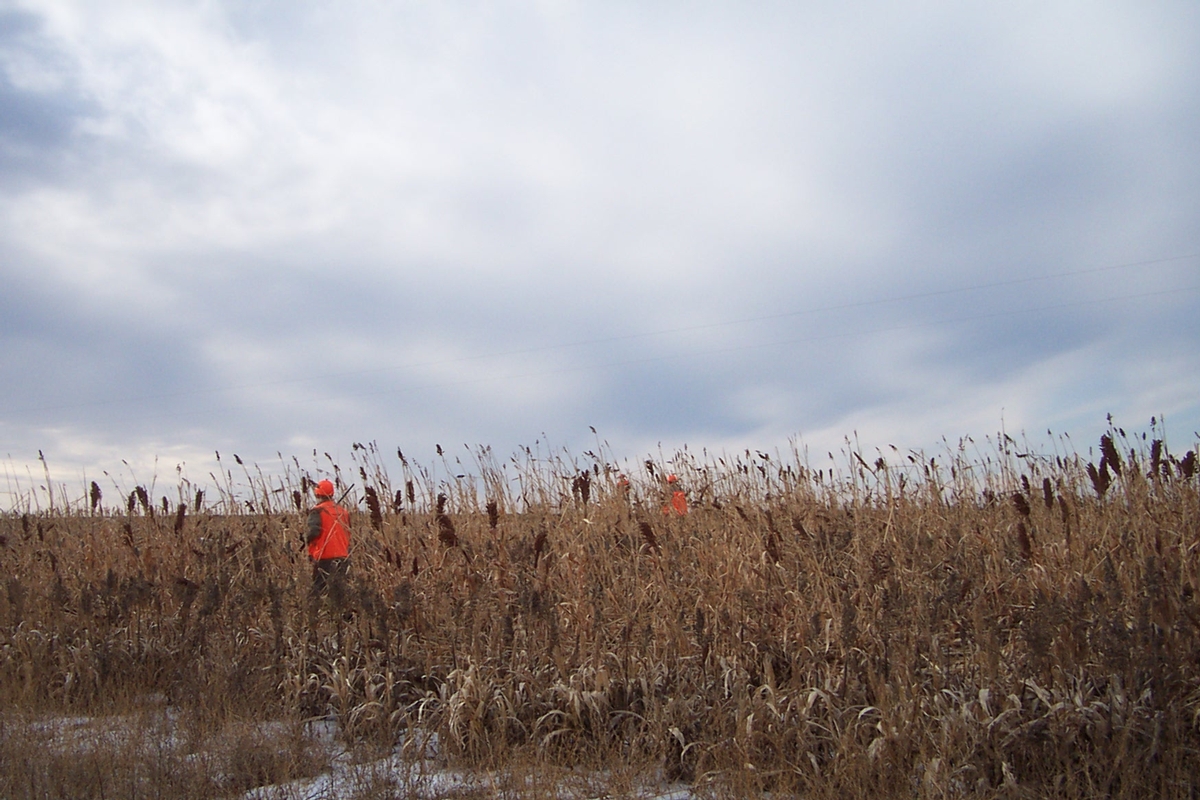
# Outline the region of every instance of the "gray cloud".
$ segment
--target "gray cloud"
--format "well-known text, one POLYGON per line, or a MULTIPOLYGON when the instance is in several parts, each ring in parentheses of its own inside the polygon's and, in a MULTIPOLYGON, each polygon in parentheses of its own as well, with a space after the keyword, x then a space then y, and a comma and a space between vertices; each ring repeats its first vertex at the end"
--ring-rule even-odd
POLYGON ((214 448, 254 457, 373 439, 417 454, 436 443, 492 443, 500 453, 537 438, 578 448, 592 444, 591 424, 630 458, 653 446, 770 447, 798 434, 824 448, 854 430, 915 447, 1009 423, 1037 431, 1069 425, 1091 439, 1110 410, 1132 427, 1164 413, 1188 433, 1199 426, 1196 267, 1200 248, 1198 12, 1187 3, 1054 5, 1027 9, 756 6, 756 11, 600 4, 405 7, 172 3, 149 7, 28 3, 0 16, 0 218, 5 452, 24 462, 40 448, 63 465, 94 470, 120 458, 200 460, 214 448))

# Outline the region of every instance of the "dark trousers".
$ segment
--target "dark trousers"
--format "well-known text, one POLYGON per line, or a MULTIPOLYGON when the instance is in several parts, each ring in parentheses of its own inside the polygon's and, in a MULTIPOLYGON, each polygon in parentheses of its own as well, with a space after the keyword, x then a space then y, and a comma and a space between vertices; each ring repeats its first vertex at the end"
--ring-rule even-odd
POLYGON ((312 583, 310 596, 314 601, 327 594, 338 607, 342 605, 345 598, 347 577, 349 562, 349 558, 332 558, 315 561, 313 566, 312 583))

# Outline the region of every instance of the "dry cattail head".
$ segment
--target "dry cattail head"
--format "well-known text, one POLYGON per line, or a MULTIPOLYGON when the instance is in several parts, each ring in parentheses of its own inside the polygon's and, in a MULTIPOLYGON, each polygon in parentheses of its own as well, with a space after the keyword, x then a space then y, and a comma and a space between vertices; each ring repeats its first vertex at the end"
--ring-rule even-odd
POLYGON ((542 554, 545 549, 547 538, 547 532, 543 529, 536 535, 533 549, 534 561, 534 566, 536 567, 542 554))
POLYGON ((656 552, 660 551, 656 536, 651 525, 648 521, 642 520, 639 524, 639 528, 644 541, 644 549, 648 549, 656 552))
POLYGON ((1157 478, 1159 473, 1162 457, 1163 442, 1159 439, 1153 439, 1151 446, 1151 473, 1157 478))
POLYGON ((367 486, 364 491, 369 512, 371 524, 378 531, 382 531, 382 511, 380 502, 377 491, 373 487, 367 486))
POLYGON ((1100 499, 1104 498, 1111 482, 1111 478, 1108 468, 1106 459, 1102 457, 1099 470, 1093 463, 1089 462, 1086 467, 1086 471, 1092 483, 1095 492, 1100 499))
POLYGON ((1020 554, 1022 559, 1028 561, 1032 558, 1032 542, 1026 527, 1024 521, 1019 521, 1017 525, 1017 541, 1020 554))
POLYGON ((1114 473, 1119 477, 1122 475, 1122 466, 1121 457, 1115 446, 1112 437, 1106 434, 1101 436, 1100 445, 1103 461, 1106 461, 1114 473))
POLYGON ((1190 480, 1196 474, 1197 468, 1197 458, 1196 451, 1193 450, 1188 452, 1179 464, 1179 469, 1180 473, 1185 480, 1190 480))
POLYGON ((458 545, 458 539, 454 524, 448 515, 439 512, 436 519, 438 530, 438 536, 439 540, 445 547, 450 548, 454 547, 458 545))
POLYGON ((141 506, 144 513, 151 514, 153 513, 148 493, 145 488, 139 485, 135 487, 134 493, 138 502, 141 506))
POLYGON ((1017 492, 1012 495, 1013 503, 1016 509, 1021 516, 1027 518, 1031 516, 1031 508, 1027 499, 1022 493, 1017 492))
POLYGON ((585 505, 589 502, 591 486, 591 472, 583 471, 572 480, 572 493, 579 499, 581 503, 585 505))

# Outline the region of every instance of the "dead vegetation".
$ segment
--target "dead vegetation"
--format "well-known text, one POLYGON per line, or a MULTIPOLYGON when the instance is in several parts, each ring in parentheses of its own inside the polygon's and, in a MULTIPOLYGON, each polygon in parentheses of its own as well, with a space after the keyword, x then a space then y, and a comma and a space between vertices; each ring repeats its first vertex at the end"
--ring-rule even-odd
MULTIPOLYGON (((1024 454, 1003 434, 983 452, 968 440, 939 458, 889 451, 873 458, 848 448, 842 468, 814 468, 798 453, 695 458, 684 451, 665 463, 648 462, 628 495, 616 489, 617 469, 599 454, 541 457, 527 450, 500 464, 486 448, 469 453, 469 468, 443 454, 445 481, 399 457, 400 481, 394 486, 377 447, 356 445, 353 479, 329 459, 305 470, 295 459, 271 476, 238 462, 205 497, 184 480, 160 501, 149 488, 87 486, 76 502, 62 486, 0 518, 5 587, 0 594, 0 794, 6 797, 213 796, 310 776, 327 767, 329 755, 305 733, 306 720, 331 719, 346 746, 362 760, 397 748, 419 760, 435 732, 438 758, 450 765, 508 775, 552 775, 557 767, 592 766, 620 782, 637 772, 690 782, 698 796, 745 796, 770 791, 804 796, 1005 797, 1195 797, 1200 773, 1200 533, 1195 450, 1175 458, 1161 441, 1113 430, 1099 443, 1098 457, 1024 454), (358 487, 349 596, 313 604, 299 541, 308 487, 325 476, 358 487), (136 739, 88 734, 88 747, 66 746, 61 721, 47 733, 45 719, 102 719, 142 714, 136 739), (658 482, 667 471, 680 475, 693 508, 685 518, 663 516, 658 482), (270 736, 247 724, 275 721, 270 736)), ((381 779, 361 796, 406 797, 411 789, 381 779)), ((535 781, 504 796, 557 796, 535 781)))

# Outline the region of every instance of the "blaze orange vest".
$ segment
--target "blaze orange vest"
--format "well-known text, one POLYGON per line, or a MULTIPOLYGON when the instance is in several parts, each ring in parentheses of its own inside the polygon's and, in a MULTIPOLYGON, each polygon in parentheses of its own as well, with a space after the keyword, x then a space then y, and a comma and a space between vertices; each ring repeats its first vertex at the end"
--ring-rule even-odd
POLYGON ((669 505, 663 507, 662 512, 667 515, 673 515, 683 516, 688 514, 688 506, 685 493, 681 490, 674 490, 671 496, 669 505))
POLYGON ((308 545, 309 556, 315 561, 334 558, 344 558, 348 556, 349 540, 349 513, 331 500, 325 500, 313 508, 321 514, 321 534, 308 545))

